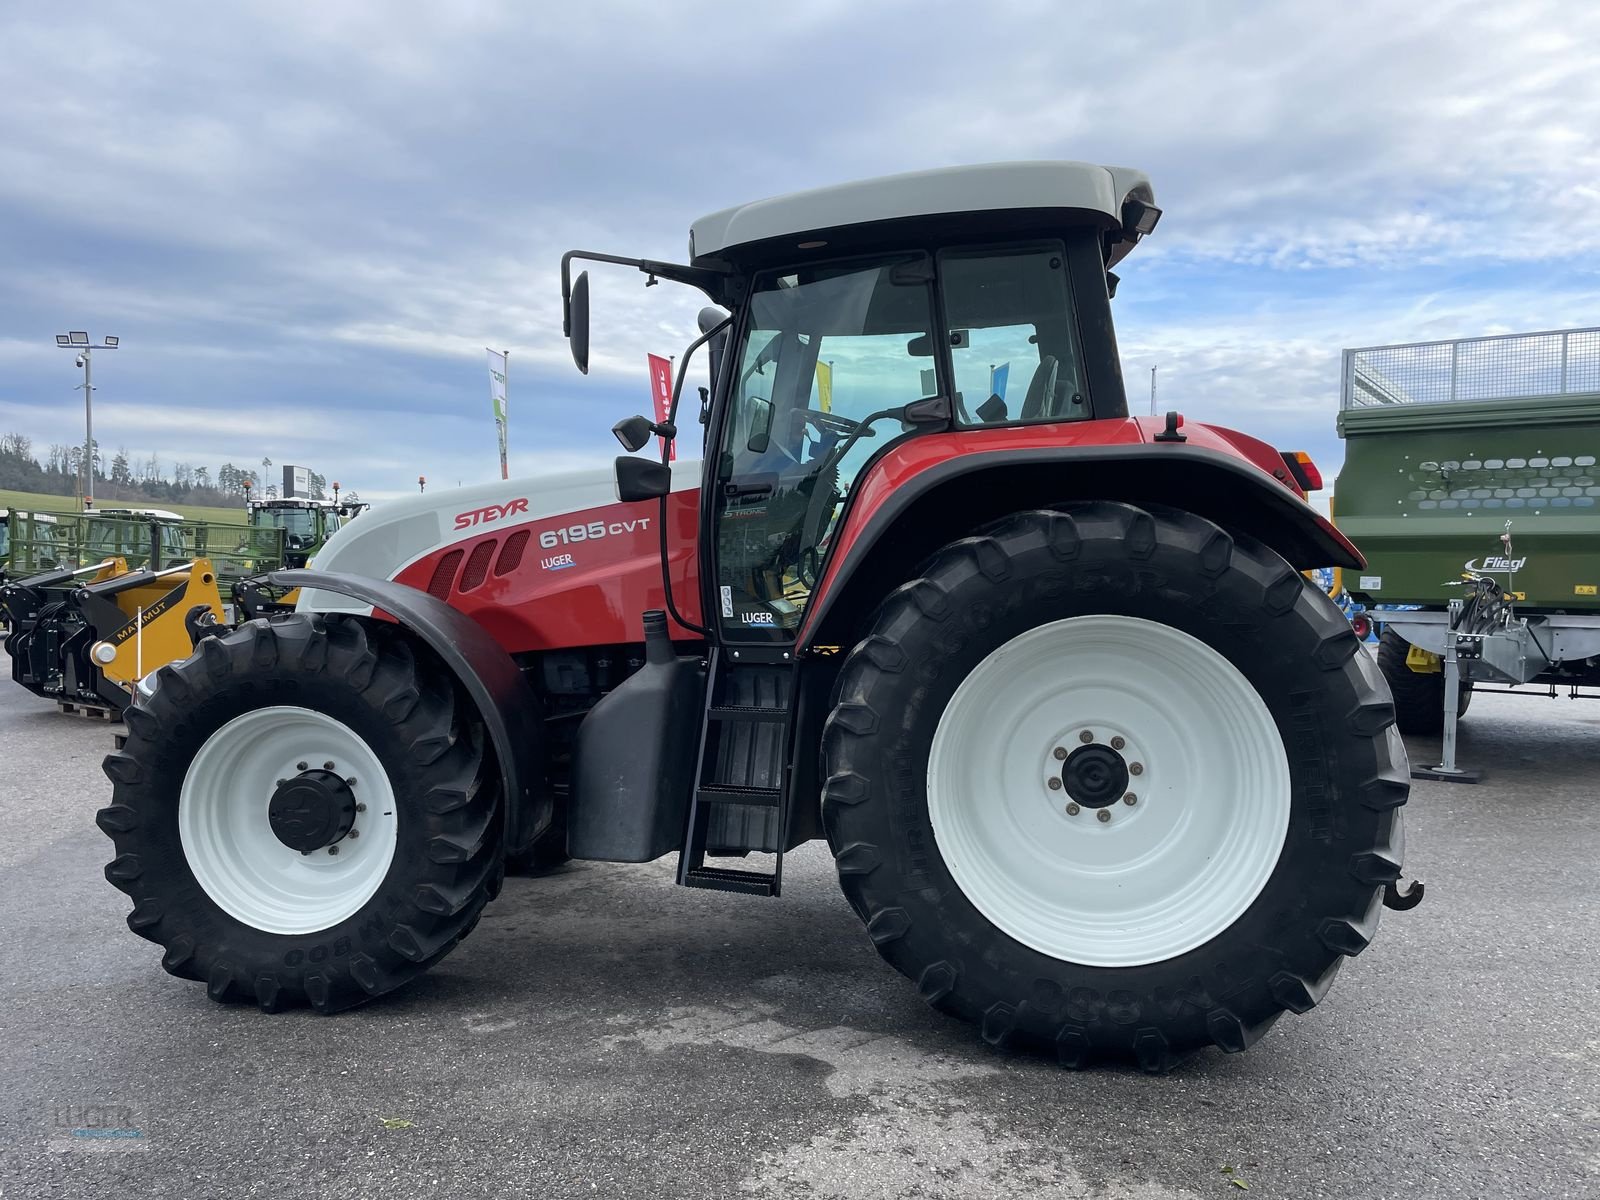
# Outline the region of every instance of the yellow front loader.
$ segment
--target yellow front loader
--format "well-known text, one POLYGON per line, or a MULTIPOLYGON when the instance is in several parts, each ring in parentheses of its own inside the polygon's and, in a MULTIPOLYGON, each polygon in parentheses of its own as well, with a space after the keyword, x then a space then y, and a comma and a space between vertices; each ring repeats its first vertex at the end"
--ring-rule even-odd
POLYGON ((190 656, 195 631, 201 626, 227 619, 211 559, 197 558, 188 563, 159 570, 145 568, 129 571, 118 561, 96 565, 91 582, 78 583, 86 571, 49 573, 6 586, 0 599, 18 621, 7 641, 15 680, 37 694, 67 705, 122 711, 131 703, 138 681, 165 664, 190 656))

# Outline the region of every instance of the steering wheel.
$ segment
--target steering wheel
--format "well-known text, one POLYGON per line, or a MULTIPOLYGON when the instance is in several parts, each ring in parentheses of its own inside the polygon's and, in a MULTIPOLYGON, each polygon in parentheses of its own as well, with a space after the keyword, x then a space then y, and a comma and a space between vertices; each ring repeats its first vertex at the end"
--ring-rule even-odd
POLYGON ((816 426, 821 432, 847 435, 860 428, 862 423, 830 412, 807 408, 800 411, 805 421, 816 426))

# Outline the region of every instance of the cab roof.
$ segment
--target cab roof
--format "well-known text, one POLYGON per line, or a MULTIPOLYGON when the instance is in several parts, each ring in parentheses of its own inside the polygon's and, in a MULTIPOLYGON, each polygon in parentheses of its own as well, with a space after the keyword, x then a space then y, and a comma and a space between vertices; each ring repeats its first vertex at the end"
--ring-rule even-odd
POLYGON ((175 512, 153 508, 107 507, 97 507, 88 510, 86 515, 119 516, 135 516, 146 517, 164 521, 182 522, 185 518, 175 512))
MULTIPOLYGON (((932 226, 961 216, 1051 214, 1058 223, 1067 214, 1080 223, 1086 214, 1092 223, 1119 230, 1125 223, 1125 207, 1131 199, 1153 210, 1153 192, 1148 175, 1134 169, 1070 161, 1035 161, 953 167, 888 176, 805 191, 739 205, 704 216, 691 225, 689 250, 692 261, 744 257, 741 251, 780 242, 790 250, 821 248, 800 245, 832 232, 855 231, 849 242, 860 245, 863 227, 888 223, 932 226)), ((1138 239, 1139 233, 1129 230, 1111 261, 1120 258, 1138 239)))

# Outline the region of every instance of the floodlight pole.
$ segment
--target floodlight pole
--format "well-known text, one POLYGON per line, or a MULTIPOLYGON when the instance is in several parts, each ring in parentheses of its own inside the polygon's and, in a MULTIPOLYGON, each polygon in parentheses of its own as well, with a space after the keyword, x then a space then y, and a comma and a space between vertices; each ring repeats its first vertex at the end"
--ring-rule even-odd
POLYGON ((94 442, 92 430, 92 351, 96 349, 116 349, 121 339, 114 337, 107 337, 97 346, 85 331, 75 331, 70 333, 55 335, 57 347, 76 350, 84 370, 85 424, 86 433, 83 458, 84 480, 82 495, 85 510, 93 508, 93 460, 94 442))
POLYGON ((87 512, 93 508, 93 476, 92 397, 91 348, 84 348, 82 356, 84 367, 85 419, 86 426, 84 507, 87 512))

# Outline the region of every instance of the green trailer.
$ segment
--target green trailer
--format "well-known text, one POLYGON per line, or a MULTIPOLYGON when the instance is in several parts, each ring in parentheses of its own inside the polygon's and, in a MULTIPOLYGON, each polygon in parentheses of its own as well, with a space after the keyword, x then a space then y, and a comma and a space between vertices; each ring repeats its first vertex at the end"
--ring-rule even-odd
POLYGON ((1464 713, 1474 688, 1539 684, 1548 694, 1600 686, 1600 329, 1585 329, 1345 350, 1339 431, 1347 446, 1334 497, 1335 520, 1369 560, 1366 569, 1343 581, 1353 599, 1381 610, 1380 662, 1393 692, 1402 731, 1445 734, 1445 767, 1454 768, 1454 719, 1464 713))

